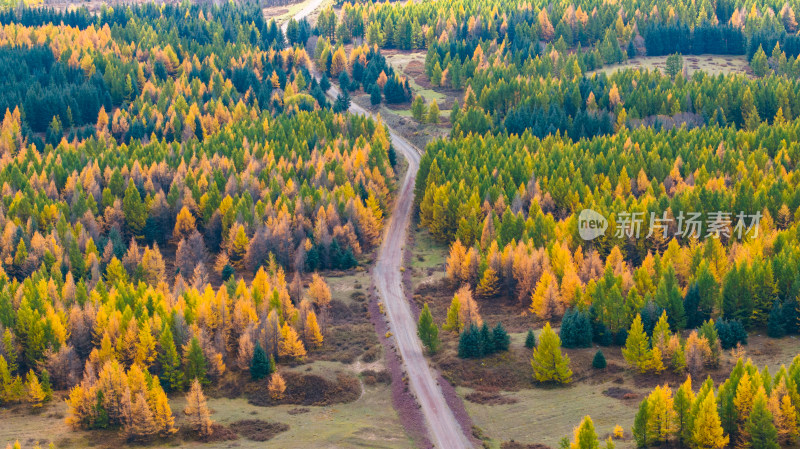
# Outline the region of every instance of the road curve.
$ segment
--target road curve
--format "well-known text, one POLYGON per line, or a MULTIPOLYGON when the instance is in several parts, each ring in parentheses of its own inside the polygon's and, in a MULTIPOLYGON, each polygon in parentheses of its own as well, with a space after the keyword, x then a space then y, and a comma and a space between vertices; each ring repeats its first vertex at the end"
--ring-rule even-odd
MULTIPOLYGON (((416 320, 406 299, 401 282, 401 268, 406 235, 411 218, 414 195, 414 186, 420 160, 420 151, 403 137, 387 126, 393 146, 402 153, 408 162, 408 167, 401 187, 398 191, 394 208, 384 234, 383 242, 379 250, 378 259, 373 271, 373 277, 384 306, 394 338, 406 371, 410 388, 423 412, 431 439, 436 448, 445 449, 471 448, 472 444, 465 434, 447 402, 432 370, 423 354, 423 349, 416 332, 416 320)), ((324 0, 310 0, 294 18, 299 21, 320 6, 324 0)), ((375 114, 351 102, 350 113, 376 118, 375 114)), ((333 85, 327 93, 332 98, 336 98, 340 91, 333 85)), ((280 26, 285 33, 288 21, 280 26)))

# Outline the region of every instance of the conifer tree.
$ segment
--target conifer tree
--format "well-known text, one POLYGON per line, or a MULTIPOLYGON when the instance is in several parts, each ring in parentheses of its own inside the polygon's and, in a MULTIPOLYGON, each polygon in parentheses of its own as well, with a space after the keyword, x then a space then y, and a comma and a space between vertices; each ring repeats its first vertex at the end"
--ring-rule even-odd
POLYGON ((709 392, 704 398, 694 419, 693 442, 698 449, 722 449, 728 445, 729 438, 724 434, 718 412, 715 397, 713 392, 709 392))
POLYGON ((529 329, 527 335, 526 333, 526 337, 524 345, 527 349, 532 349, 537 346, 536 345, 536 339, 535 335, 533 331, 529 329))
POLYGON ((268 390, 271 398, 276 401, 283 399, 286 388, 285 380, 283 378, 278 372, 274 372, 270 378, 268 386, 268 390))
POLYGON ((27 400, 34 408, 38 408, 42 406, 46 399, 46 394, 33 370, 30 370, 27 375, 26 380, 26 386, 27 400))
POLYGON ((652 352, 649 347, 649 339, 647 335, 644 331, 641 315, 637 315, 634 319, 627 336, 625 346, 622 351, 625 360, 630 364, 638 368, 640 372, 645 373, 648 369, 648 364, 652 357, 652 352))
POLYGON ((445 323, 442 329, 456 333, 460 333, 465 325, 460 320, 460 310, 461 304, 458 295, 454 295, 454 296, 448 309, 445 323))
POLYGON ((648 428, 649 412, 648 414, 649 401, 645 399, 640 404, 639 408, 635 417, 632 432, 638 448, 648 447, 650 441, 649 439, 648 428))
POLYGON ((507 351, 510 346, 510 337, 502 325, 499 321, 498 324, 493 328, 492 333, 492 339, 494 343, 494 347, 493 352, 507 351))
POLYGON ((596 369, 605 369, 607 365, 607 362, 602 351, 603 350, 598 350, 595 354, 595 355, 592 362, 592 367, 596 369))
POLYGON ((750 439, 748 447, 768 449, 779 449, 778 438, 778 433, 773 422, 773 416, 768 409, 766 396, 762 388, 756 396, 753 403, 752 410, 749 415, 746 426, 747 432, 750 439))
POLYGON ((131 405, 130 411, 125 424, 125 433, 129 441, 146 441, 156 434, 157 430, 152 412, 147 403, 144 394, 140 392, 136 396, 131 405))
POLYGON ((266 353, 260 343, 256 343, 252 358, 250 364, 250 375, 253 380, 258 380, 264 378, 270 373, 271 369, 266 353))
POLYGON ((323 343, 323 336, 320 329, 317 319, 316 313, 312 310, 310 310, 306 318, 306 323, 305 327, 307 335, 307 340, 309 345, 314 348, 320 348, 323 343))
POLYGON ((207 405, 206 399, 203 393, 200 380, 195 378, 192 382, 190 390, 186 398, 186 405, 184 412, 191 428, 194 431, 201 437, 205 438, 211 435, 213 431, 213 422, 210 416, 211 415, 207 405))
POLYGON ((179 391, 183 389, 183 373, 181 369, 181 361, 178 355, 171 331, 169 326, 165 326, 159 338, 158 363, 161 369, 161 374, 159 377, 162 387, 168 392, 179 391))
POLYGON ((574 431, 574 439, 570 447, 572 449, 599 449, 599 441, 592 419, 587 415, 582 420, 580 425, 574 431))
POLYGON ((675 420, 676 434, 680 445, 683 446, 692 441, 691 434, 691 412, 692 404, 694 400, 694 396, 691 385, 691 377, 688 375, 686 380, 677 390, 673 400, 675 415, 675 420))
POLYGON ((302 342, 299 338, 296 331, 285 322, 280 331, 279 356, 294 359, 299 359, 306 356, 306 351, 302 342))
POLYGON ((438 327, 434 322, 428 305, 426 302, 420 314, 417 329, 418 336, 430 354, 435 354, 438 350, 440 345, 438 333, 438 327))
POLYGON ((189 347, 184 358, 184 379, 196 379, 205 384, 209 383, 206 376, 208 368, 207 361, 197 337, 193 337, 190 342, 189 347))
POLYGON ((570 360, 568 356, 561 353, 561 341, 548 322, 543 329, 539 339, 538 346, 534 349, 531 363, 533 368, 535 379, 540 382, 553 382, 561 384, 565 384, 571 382, 572 372, 569 366, 570 360))

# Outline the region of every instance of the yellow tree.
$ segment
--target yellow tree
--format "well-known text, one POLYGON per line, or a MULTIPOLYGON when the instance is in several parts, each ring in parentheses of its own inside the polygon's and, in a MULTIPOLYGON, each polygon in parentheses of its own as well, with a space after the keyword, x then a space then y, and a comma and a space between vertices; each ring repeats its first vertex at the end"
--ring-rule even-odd
POLYGON ((286 388, 286 383, 282 376, 278 372, 272 373, 272 375, 268 384, 268 389, 271 399, 278 401, 283 399, 286 388))
POLYGON ((334 53, 332 57, 332 61, 330 70, 333 77, 338 77, 341 73, 347 69, 347 58, 345 54, 344 48, 340 46, 334 53))
POLYGON ((202 437, 206 437, 211 435, 213 431, 213 422, 211 419, 205 396, 204 395, 199 380, 195 378, 192 383, 191 389, 186 398, 187 404, 184 411, 190 426, 196 432, 202 437))
POLYGON ((34 372, 30 370, 27 375, 26 381, 27 401, 35 408, 41 407, 46 399, 47 395, 40 383, 38 378, 34 372))
POLYGON ((177 430, 174 425, 174 417, 166 395, 157 380, 149 392, 149 402, 153 414, 153 418, 157 431, 160 435, 165 437, 175 433, 177 430))
POLYGON ((573 374, 569 366, 570 360, 568 356, 561 353, 561 340, 552 329, 548 321, 542 331, 539 338, 539 343, 534 349, 531 363, 534 373, 535 379, 540 382, 553 382, 561 384, 565 384, 570 382, 573 374))
POLYGON ((647 424, 648 440, 655 441, 663 443, 667 441, 669 437, 676 429, 676 414, 671 390, 667 385, 655 387, 648 398, 648 419, 647 424))
POLYGON ((721 449, 726 447, 729 442, 729 437, 725 435, 722 427, 714 394, 713 391, 707 394, 700 405, 694 420, 693 442, 698 449, 721 449))
POLYGON ((320 330, 315 312, 313 310, 308 312, 306 319, 305 328, 306 336, 307 334, 306 341, 313 347, 318 348, 322 346, 323 340, 323 336, 320 330))
POLYGON ((460 319, 460 308, 461 306, 458 294, 455 294, 451 300, 451 304, 448 309, 445 323, 443 325, 443 329, 449 331, 456 333, 460 333, 464 326, 460 319))
POLYGON ((173 237, 176 241, 180 241, 181 239, 188 238, 196 228, 196 222, 194 217, 186 206, 184 206, 177 215, 176 222, 173 232, 173 237))
POLYGON ((459 317, 459 321, 462 327, 467 326, 471 323, 473 323, 477 326, 481 326, 483 322, 479 312, 478 305, 474 298, 471 290, 468 284, 464 284, 455 294, 458 298, 459 305, 458 309, 459 317))
POLYGON ((143 393, 138 393, 133 401, 131 405, 130 411, 127 417, 124 430, 129 441, 146 441, 157 433, 157 429, 152 412, 148 405, 143 393))
POLYGON ((306 351, 296 332, 288 323, 284 323, 280 332, 279 356, 288 358, 297 359, 302 358, 306 356, 306 351))
POLYGON ((490 298, 496 296, 498 292, 498 284, 499 280, 496 271, 490 267, 487 267, 482 277, 476 290, 476 294, 480 297, 485 298, 490 298))
POLYGON ((156 351, 155 352, 156 342, 153 335, 148 321, 145 321, 138 334, 138 343, 136 346, 136 355, 133 363, 139 364, 148 369, 155 359, 156 351))

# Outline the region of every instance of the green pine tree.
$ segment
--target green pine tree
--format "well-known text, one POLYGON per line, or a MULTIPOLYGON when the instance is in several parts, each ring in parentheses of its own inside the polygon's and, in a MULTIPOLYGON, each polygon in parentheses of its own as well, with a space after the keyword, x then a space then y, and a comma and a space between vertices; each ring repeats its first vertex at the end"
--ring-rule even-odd
POLYGON ((184 364, 184 379, 193 379, 197 378, 202 384, 208 384, 209 382, 206 376, 207 372, 207 362, 197 337, 193 337, 185 357, 184 364))
POLYGON ((270 363, 265 352, 260 343, 256 343, 250 365, 250 372, 252 380, 257 380, 265 378, 271 371, 270 363))
POLYGON ((417 332, 420 339, 430 354, 435 354, 439 349, 440 343, 438 334, 439 330, 433 319, 433 318, 428 305, 426 302, 419 317, 417 332))
POLYGON ((159 349, 157 358, 161 369, 161 373, 159 380, 163 389, 168 392, 173 392, 183 390, 183 373, 181 369, 181 362, 174 341, 172 333, 169 326, 165 326, 159 338, 159 349))
POLYGON ((746 424, 747 432, 750 438, 749 447, 756 449, 779 449, 777 430, 773 422, 773 416, 767 407, 766 395, 762 392, 755 399, 752 410, 746 424))
POLYGON ((532 349, 537 346, 536 345, 536 339, 535 334, 533 330, 529 330, 526 336, 525 342, 524 345, 527 349, 532 349))

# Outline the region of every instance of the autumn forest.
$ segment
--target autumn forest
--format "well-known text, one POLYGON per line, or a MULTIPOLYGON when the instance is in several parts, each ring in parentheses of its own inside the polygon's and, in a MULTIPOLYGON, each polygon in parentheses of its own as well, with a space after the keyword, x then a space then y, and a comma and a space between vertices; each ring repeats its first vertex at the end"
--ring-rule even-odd
POLYGON ((800 27, 796 0, 444 0, 393 2, 328 0, 232 2, 25 1, 0 5, 0 420, 0 444, 11 448, 148 447, 615 448, 656 447, 779 449, 800 445, 800 27))

